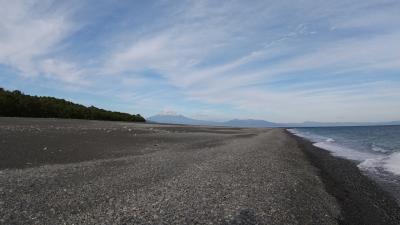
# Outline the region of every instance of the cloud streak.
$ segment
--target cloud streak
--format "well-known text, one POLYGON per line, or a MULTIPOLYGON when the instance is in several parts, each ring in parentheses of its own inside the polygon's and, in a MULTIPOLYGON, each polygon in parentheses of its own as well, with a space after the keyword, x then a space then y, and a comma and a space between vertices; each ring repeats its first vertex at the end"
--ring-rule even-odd
MULTIPOLYGON (((51 1, 44 4, 7 4, 7 13, 0 29, 0 63, 14 68, 22 74, 58 81, 67 85, 75 84, 82 86, 95 95, 104 91, 115 98, 118 105, 129 104, 133 110, 146 109, 145 115, 150 115, 166 108, 195 116, 200 114, 194 111, 212 113, 206 118, 219 118, 225 113, 227 119, 237 117, 251 117, 283 122, 297 122, 305 120, 336 121, 347 121, 396 120, 400 112, 400 106, 394 99, 399 98, 400 78, 393 74, 400 72, 400 29, 397 25, 400 21, 400 3, 391 0, 377 1, 304 1, 300 4, 284 1, 256 1, 245 7, 242 1, 217 2, 211 1, 185 1, 179 2, 159 1, 148 3, 123 3, 107 5, 109 14, 84 17, 82 24, 72 19, 76 13, 51 1), (93 40, 91 44, 85 43, 84 47, 88 49, 86 61, 75 61, 74 55, 82 45, 82 40, 93 40), (129 13, 130 9, 140 9, 135 13, 129 13), (48 8, 59 9, 54 13, 48 8), (113 32, 105 32, 107 27, 113 32)), ((84 15, 86 10, 83 5, 78 11, 84 15)), ((85 58, 83 52, 78 58, 85 58)), ((110 102, 110 108, 117 104, 110 102)))
POLYGON ((0 62, 1 64, 10 66, 18 70, 22 76, 36 76, 43 75, 60 80, 60 81, 70 83, 83 83, 80 77, 81 73, 76 65, 72 65, 72 63, 54 59, 50 56, 59 46, 64 39, 74 30, 74 26, 68 17, 68 11, 61 8, 53 8, 53 1, 43 1, 42 5, 31 1, 5 1, 0 4, 8 6, 0 8, 0 13, 2 17, 0 24, 0 62))

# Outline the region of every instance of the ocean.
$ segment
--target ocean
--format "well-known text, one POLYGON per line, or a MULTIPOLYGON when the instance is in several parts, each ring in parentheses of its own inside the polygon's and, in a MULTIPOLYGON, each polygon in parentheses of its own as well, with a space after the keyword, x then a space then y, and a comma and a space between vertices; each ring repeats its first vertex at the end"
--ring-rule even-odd
POLYGON ((361 126, 357 127, 329 127, 301 128, 287 129, 292 133, 296 135, 307 139, 313 142, 315 146, 329 151, 332 155, 356 161, 360 170, 373 179, 385 189, 391 193, 400 203, 400 126, 361 126))

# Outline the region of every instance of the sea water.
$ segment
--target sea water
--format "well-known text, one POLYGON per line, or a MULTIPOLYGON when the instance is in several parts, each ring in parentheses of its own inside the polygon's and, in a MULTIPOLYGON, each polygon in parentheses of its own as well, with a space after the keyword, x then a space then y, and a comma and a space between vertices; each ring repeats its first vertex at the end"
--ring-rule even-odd
POLYGON ((348 159, 353 160, 358 164, 359 169, 374 179, 388 191, 392 193, 400 203, 400 126, 360 126, 358 127, 328 127, 302 128, 287 129, 291 132, 296 135, 307 139, 313 142, 315 146, 330 151, 332 155, 348 159))

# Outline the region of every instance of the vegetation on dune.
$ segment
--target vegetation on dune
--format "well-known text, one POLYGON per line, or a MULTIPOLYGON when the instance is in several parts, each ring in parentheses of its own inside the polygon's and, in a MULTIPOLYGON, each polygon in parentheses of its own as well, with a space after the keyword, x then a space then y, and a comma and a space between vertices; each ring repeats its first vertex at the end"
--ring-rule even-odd
POLYGON ((143 122, 146 120, 139 114, 133 115, 127 113, 115 112, 102 109, 92 106, 88 107, 65 100, 52 97, 30 96, 18 91, 8 91, 0 87, 0 116, 11 117, 30 117, 53 118, 63 118, 80 119, 99 120, 120 121, 143 122))

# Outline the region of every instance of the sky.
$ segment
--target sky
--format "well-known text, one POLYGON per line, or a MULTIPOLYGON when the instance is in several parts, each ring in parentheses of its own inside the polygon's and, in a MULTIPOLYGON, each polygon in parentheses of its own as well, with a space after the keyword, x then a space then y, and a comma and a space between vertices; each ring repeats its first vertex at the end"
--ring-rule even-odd
POLYGON ((18 0, 0 0, 0 87, 11 90, 17 89, 31 95, 54 96, 86 105, 93 105, 107 109, 140 114, 147 117, 157 114, 182 114, 192 118, 221 121, 236 118, 262 119, 275 122, 295 122, 310 121, 333 122, 389 121, 400 120, 400 0, 344 0, 328 1, 324 0, 236 1, 192 0, 120 1, 90 0, 86 1, 18 0))

